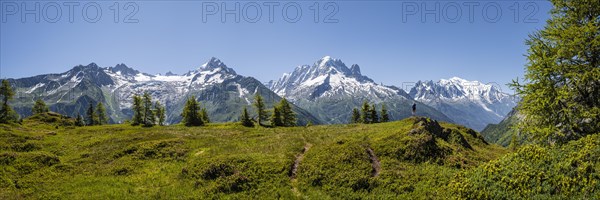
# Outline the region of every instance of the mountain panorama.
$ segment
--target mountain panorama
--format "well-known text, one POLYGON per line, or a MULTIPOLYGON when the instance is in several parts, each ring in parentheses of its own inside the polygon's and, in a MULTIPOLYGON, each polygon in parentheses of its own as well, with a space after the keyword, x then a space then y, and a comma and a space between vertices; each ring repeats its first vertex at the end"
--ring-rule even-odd
POLYGON ((385 104, 392 120, 402 119, 411 116, 410 105, 417 103, 417 115, 429 117, 438 120, 457 123, 480 131, 489 124, 499 123, 512 109, 518 103, 516 98, 500 91, 496 86, 481 83, 477 81, 468 81, 457 77, 435 81, 419 81, 407 92, 397 87, 378 84, 370 78, 362 74, 359 65, 354 64, 349 67, 341 60, 326 56, 311 65, 302 65, 278 79, 264 84, 252 77, 240 75, 220 60, 214 57, 198 68, 180 75, 170 73, 153 75, 142 72, 122 64, 111 67, 100 67, 93 63, 85 66, 79 65, 66 72, 58 74, 45 74, 26 78, 8 79, 16 93, 14 103, 15 110, 22 116, 29 116, 36 99, 43 99, 53 111, 70 116, 84 114, 88 104, 102 102, 105 106, 111 123, 120 123, 132 117, 132 96, 147 91, 153 98, 166 106, 166 121, 171 124, 180 122, 186 98, 194 95, 208 111, 212 121, 219 122, 237 121, 243 108, 254 109, 251 105, 256 92, 262 95, 268 108, 285 97, 293 103, 293 110, 297 113, 299 124, 331 124, 348 123, 353 108, 358 108, 365 100, 379 107, 385 104))

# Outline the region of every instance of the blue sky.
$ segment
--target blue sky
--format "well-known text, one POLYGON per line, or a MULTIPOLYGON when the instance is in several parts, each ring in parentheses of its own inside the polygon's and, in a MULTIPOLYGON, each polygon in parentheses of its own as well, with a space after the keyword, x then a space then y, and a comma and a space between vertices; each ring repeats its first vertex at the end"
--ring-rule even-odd
POLYGON ((0 6, 0 63, 1 77, 18 78, 47 73, 58 73, 66 71, 76 65, 94 62, 103 67, 124 63, 138 70, 153 74, 166 72, 183 73, 198 67, 214 55, 243 75, 252 76, 264 82, 274 79, 302 64, 311 64, 326 55, 341 59, 348 65, 359 64, 363 73, 378 82, 402 87, 418 80, 435 80, 456 76, 471 80, 496 83, 506 90, 505 83, 523 75, 527 47, 524 42, 528 35, 544 26, 551 4, 545 1, 309 1, 264 2, 260 1, 149 1, 128 3, 123 1, 84 1, 73 7, 72 24, 69 18, 69 7, 62 1, 38 1, 40 7, 36 14, 26 14, 22 23, 22 11, 34 9, 36 1, 1 1, 0 6), (224 23, 221 15, 224 9, 233 10, 237 2, 240 6, 236 12, 241 21, 235 22, 235 14, 226 14, 224 23), (124 23, 126 17, 135 7, 137 11, 132 18, 134 23, 124 23), (119 8, 118 23, 114 22, 116 2, 119 8), (269 18, 270 7, 264 4, 274 5, 272 23, 269 18), (95 23, 87 22, 96 20, 96 10, 101 10, 102 14, 95 23), (297 9, 302 11, 301 17, 295 19, 297 9), (315 23, 315 7, 320 11, 315 23), (259 8, 262 15, 256 19, 259 8), (324 19, 334 12, 333 18, 324 19), (40 17, 39 23, 35 21, 36 15, 40 17), (218 11, 211 10, 216 6, 218 11))

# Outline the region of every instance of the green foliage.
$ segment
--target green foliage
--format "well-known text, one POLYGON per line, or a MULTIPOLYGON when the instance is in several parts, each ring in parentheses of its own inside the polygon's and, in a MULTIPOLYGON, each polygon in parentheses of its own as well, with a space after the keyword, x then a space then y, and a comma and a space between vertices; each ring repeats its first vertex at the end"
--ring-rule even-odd
POLYGON ((371 118, 371 108, 368 102, 366 101, 364 101, 362 106, 361 109, 361 117, 360 121, 363 123, 371 123, 372 119, 371 118))
POLYGON ((381 111, 381 122, 389 122, 390 120, 389 115, 387 111, 386 105, 384 104, 382 104, 381 111))
POLYGON ((72 126, 76 123, 75 119, 73 119, 67 116, 52 112, 46 112, 42 113, 36 114, 30 117, 26 118, 27 121, 33 121, 37 123, 41 123, 51 125, 55 127, 60 126, 72 126))
POLYGON ((263 99, 261 95, 257 92, 254 98, 254 106, 256 110, 257 114, 257 122, 259 126, 263 126, 262 122, 268 119, 268 114, 266 110, 266 106, 263 99))
POLYGON ((142 97, 139 96, 134 94, 133 97, 133 107, 132 107, 134 114, 132 120, 132 124, 130 125, 136 126, 142 124, 143 124, 143 104, 142 97))
POLYGON ((251 119, 249 115, 246 107, 244 107, 242 112, 240 120, 243 126, 248 127, 253 127, 254 125, 254 124, 251 119))
POLYGON ((210 121, 208 113, 205 107, 204 106, 201 110, 201 117, 205 124, 210 123, 210 121))
POLYGON ((32 112, 33 114, 37 114, 47 112, 49 112, 49 108, 48 107, 42 99, 37 99, 34 104, 33 109, 32 107, 32 112))
POLYGON ((80 127, 85 125, 85 123, 82 116, 81 116, 78 112, 76 118, 74 125, 76 126, 80 126, 80 127))
POLYGON ((106 113, 106 110, 104 106, 101 102, 99 102, 96 107, 96 111, 98 119, 98 125, 108 124, 108 117, 106 113))
POLYGON ((271 118, 271 125, 272 127, 283 126, 282 117, 280 112, 280 108, 279 106, 275 106, 273 109, 273 112, 271 118))
POLYGON ((278 126, 291 127, 296 126, 296 116, 293 110, 292 109, 291 104, 284 98, 282 98, 278 104, 274 106, 273 111, 271 118, 271 126, 275 127, 278 126))
POLYGON ((86 115, 86 125, 89 126, 98 125, 99 123, 98 115, 97 114, 95 109, 94 108, 92 103, 90 103, 87 110, 86 115))
POLYGON ((15 122, 19 119, 19 115, 13 110, 9 104, 9 101, 13 98, 15 93, 12 89, 10 84, 7 79, 3 79, 0 88, 0 96, 2 96, 2 104, 0 110, 0 123, 4 123, 15 122))
POLYGON ((126 156, 132 156, 138 159, 144 160, 147 159, 155 159, 178 160, 182 160, 186 154, 189 150, 184 145, 184 141, 176 139, 167 139, 165 140, 160 140, 138 143, 130 145, 121 151, 114 155, 115 158, 120 158, 126 156))
POLYGON ((350 122, 353 123, 360 123, 371 124, 376 123, 385 122, 389 121, 389 115, 387 114, 387 110, 383 104, 382 109, 382 115, 385 110, 385 121, 383 121, 383 118, 380 118, 377 112, 375 104, 371 105, 366 101, 364 101, 360 111, 356 108, 354 108, 352 112, 352 116, 350 122))
POLYGON ((517 79, 512 85, 523 98, 519 110, 525 117, 518 125, 520 132, 530 134, 536 141, 549 144, 560 144, 592 134, 600 132, 600 78, 600 29, 600 1, 574 1, 552 0, 554 7, 551 11, 551 17, 543 29, 531 35, 526 43, 529 47, 527 55, 528 62, 525 74, 525 82, 522 86, 517 79))
POLYGON ((152 99, 149 93, 147 92, 145 92, 143 96, 142 103, 143 110, 142 125, 145 127, 150 127, 154 126, 156 117, 152 108, 153 104, 152 103, 152 99))
POLYGON ((518 144, 525 140, 525 138, 517 137, 518 131, 516 125, 519 121, 518 115, 520 115, 515 107, 507 116, 506 118, 502 120, 499 124, 490 124, 483 129, 481 133, 484 137, 486 141, 498 144, 506 147, 510 145, 513 141, 513 137, 515 137, 515 144, 518 144))
POLYGON ((369 123, 380 123, 378 114, 376 110, 376 106, 371 104, 370 109, 368 114, 370 115, 371 122, 369 123))
POLYGON ((500 159, 492 161, 476 168, 457 175, 449 186, 454 194, 462 198, 473 199, 549 199, 553 198, 564 199, 594 199, 600 197, 600 135, 593 134, 576 141, 572 141, 562 146, 546 147, 535 145, 522 146, 516 153, 505 156, 500 159))
POLYGON ((355 123, 361 123, 361 118, 360 111, 356 108, 355 107, 352 111, 352 116, 350 122, 354 124, 355 123))
POLYGON ((282 98, 277 106, 278 106, 281 113, 282 122, 283 126, 290 127, 296 126, 297 122, 296 115, 292 109, 291 104, 284 98, 282 98))
POLYGON ((189 97, 185 105, 182 115, 183 118, 182 123, 186 126, 202 126, 205 124, 203 118, 202 120, 202 115, 200 105, 197 101, 195 96, 189 97))
POLYGON ((485 144, 477 133, 460 126, 436 122, 429 119, 411 118, 395 122, 365 125, 361 124, 279 128, 246 128, 238 123, 218 124, 209 124, 203 127, 187 127, 180 125, 155 127, 150 129, 122 124, 76 128, 59 126, 57 130, 53 124, 42 123, 37 119, 27 118, 22 126, 0 124, 0 199, 10 199, 17 197, 28 199, 128 199, 191 199, 200 197, 210 199, 294 199, 298 198, 315 199, 369 199, 452 198, 448 185, 456 174, 498 157, 507 151, 497 146, 485 144), (467 148, 455 140, 446 129, 456 131, 473 149, 467 148), (433 149, 429 152, 408 149, 433 149), (411 160, 410 155, 420 158, 411 160))

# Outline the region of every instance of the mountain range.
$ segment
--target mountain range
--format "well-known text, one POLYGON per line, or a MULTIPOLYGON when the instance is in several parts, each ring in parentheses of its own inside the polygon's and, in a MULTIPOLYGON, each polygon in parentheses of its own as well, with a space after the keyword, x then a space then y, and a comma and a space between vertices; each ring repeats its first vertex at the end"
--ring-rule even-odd
POLYGON ((111 67, 100 67, 93 63, 84 66, 79 65, 66 72, 58 74, 48 74, 9 80, 16 92, 13 104, 17 112, 23 116, 31 116, 31 108, 36 99, 43 99, 53 111, 72 116, 84 113, 88 105, 102 102, 106 107, 111 123, 120 123, 132 117, 132 95, 149 92, 154 100, 160 101, 167 109, 167 120, 169 124, 178 123, 181 119, 180 115, 187 97, 195 96, 208 111, 212 121, 219 122, 238 121, 242 108, 247 107, 253 113, 252 103, 257 92, 264 97, 267 107, 271 107, 284 97, 292 102, 300 124, 325 124, 348 123, 353 108, 359 108, 364 101, 375 104, 378 110, 385 104, 392 120, 402 119, 411 116, 410 108, 413 103, 417 104, 417 115, 430 117, 438 120, 458 123, 479 130, 483 129, 486 125, 500 122, 516 104, 517 100, 492 85, 482 84, 476 81, 468 81, 456 77, 446 80, 434 81, 419 81, 408 93, 397 87, 378 84, 370 78, 362 74, 359 65, 354 64, 349 67, 341 60, 326 56, 309 65, 302 65, 278 79, 264 84, 252 77, 240 75, 215 57, 199 67, 181 75, 170 73, 154 75, 144 73, 122 64, 111 67))
MULTIPOLYGON (((68 71, 60 74, 50 74, 18 79, 9 79, 16 91, 14 107, 17 112, 23 116, 31 115, 31 108, 35 100, 40 98, 49 104, 51 110, 71 116, 84 113, 90 103, 94 105, 101 101, 105 106, 111 123, 119 123, 131 118, 133 114, 131 108, 133 95, 149 92, 154 100, 161 102, 166 107, 167 123, 171 124, 179 122, 185 102, 188 97, 195 96, 207 110, 212 121, 219 122, 237 121, 242 109, 246 107, 252 112, 253 108, 251 104, 256 93, 264 97, 265 103, 268 108, 280 101, 280 97, 267 88, 259 81, 253 78, 240 75, 216 58, 212 58, 207 62, 197 69, 188 72, 182 75, 177 75, 170 73, 166 75, 152 75, 140 72, 121 64, 112 67, 102 68, 93 63, 86 66, 79 65, 68 71)), ((299 107, 293 105, 293 110, 298 114, 299 124, 316 123, 321 123, 318 119, 299 107)))
MULTIPOLYGON (((349 68, 340 60, 325 56, 312 65, 302 65, 297 67, 293 72, 284 74, 279 80, 269 82, 268 87, 279 95, 287 98, 292 102, 312 113, 322 121, 328 123, 348 123, 353 108, 359 108, 364 101, 374 104, 380 109, 384 103, 388 110, 391 119, 396 120, 408 117, 411 115, 410 107, 415 101, 403 90, 393 86, 386 86, 375 83, 373 80, 361 74, 360 67, 355 64, 349 68)), ((417 115, 430 117, 434 119, 451 122, 452 120, 444 114, 429 106, 416 102, 418 104, 417 115)))
POLYGON ((418 81, 408 94, 416 100, 430 106, 451 117, 456 123, 464 125, 479 131, 483 130, 488 124, 494 124, 499 122, 506 117, 509 112, 514 108, 519 100, 517 97, 502 92, 500 88, 493 84, 484 84, 478 81, 469 81, 456 77, 448 79, 442 79, 436 82, 430 81, 418 81))

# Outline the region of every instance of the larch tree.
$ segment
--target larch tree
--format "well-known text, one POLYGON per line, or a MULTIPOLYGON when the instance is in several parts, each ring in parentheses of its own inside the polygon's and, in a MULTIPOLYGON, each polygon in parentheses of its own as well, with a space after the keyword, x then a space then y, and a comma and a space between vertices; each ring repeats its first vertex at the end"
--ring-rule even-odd
POLYGON ((263 126, 262 122, 268 119, 268 114, 266 110, 266 106, 263 99, 261 95, 257 92, 254 98, 254 106, 256 110, 257 114, 257 122, 259 126, 263 126))
POLYGON ((96 107, 96 111, 98 118, 98 124, 100 125, 107 124, 108 122, 108 117, 106 113, 106 110, 104 106, 101 102, 99 102, 96 107))
POLYGON ((526 55, 528 60, 523 81, 514 80, 511 86, 515 89, 522 99, 518 108, 524 118, 518 123, 517 128, 519 132, 540 143, 549 144, 562 144, 585 136, 589 134, 600 133, 600 1, 579 1, 551 0, 554 8, 550 11, 551 16, 544 28, 530 35, 526 42, 529 47, 526 55))
POLYGON ((49 108, 48 107, 42 99, 37 99, 34 104, 34 105, 32 109, 32 113, 34 114, 38 114, 42 113, 49 112, 49 108))

